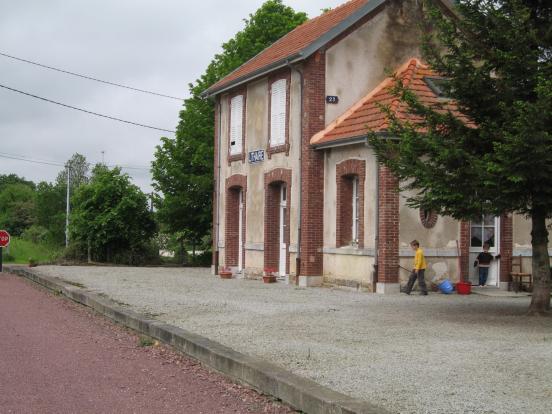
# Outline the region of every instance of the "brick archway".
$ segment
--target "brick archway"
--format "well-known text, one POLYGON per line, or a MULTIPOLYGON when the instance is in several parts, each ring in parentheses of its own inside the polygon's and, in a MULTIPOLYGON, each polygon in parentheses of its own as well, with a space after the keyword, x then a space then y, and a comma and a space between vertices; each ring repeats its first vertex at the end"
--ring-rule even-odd
POLYGON ((290 265, 289 245, 290 241, 290 217, 291 195, 292 173, 291 169, 286 169, 278 168, 265 174, 264 181, 265 201, 264 240, 264 267, 278 269, 280 256, 279 236, 280 216, 280 192, 282 183, 287 187, 286 208, 286 216, 284 219, 285 226, 284 237, 284 241, 287 245, 286 258, 286 272, 289 273, 290 265))
POLYGON ((246 236, 246 205, 247 183, 247 176, 236 174, 226 179, 225 228, 225 266, 238 266, 239 260, 239 239, 240 233, 239 222, 239 212, 240 192, 242 192, 243 201, 242 222, 242 263, 245 267, 245 250, 243 246, 246 236))
POLYGON ((352 229, 353 205, 352 199, 353 195, 353 179, 358 177, 358 219, 359 223, 358 240, 358 248, 364 248, 364 192, 366 172, 366 161, 357 159, 348 159, 336 165, 336 187, 337 191, 336 198, 336 247, 346 246, 351 244, 352 229))

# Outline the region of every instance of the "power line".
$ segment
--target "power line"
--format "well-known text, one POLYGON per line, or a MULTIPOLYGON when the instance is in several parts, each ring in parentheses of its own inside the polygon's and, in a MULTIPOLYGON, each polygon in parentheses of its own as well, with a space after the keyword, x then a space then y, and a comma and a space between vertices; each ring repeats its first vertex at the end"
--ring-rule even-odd
MULTIPOLYGON (((20 155, 11 154, 0 152, 0 158, 2 158, 32 163, 60 167, 65 167, 65 163, 63 163, 56 161, 50 161, 35 159, 20 155)), ((131 170, 137 170, 150 171, 150 168, 145 166, 137 166, 119 165, 111 164, 106 166, 111 168, 118 167, 122 169, 131 170)))
POLYGON ((55 101, 42 97, 25 92, 0 84, 0 87, 18 93, 44 101, 65 107, 71 109, 97 116, 109 119, 120 122, 155 130, 172 133, 176 133, 176 131, 161 128, 130 121, 125 120, 107 115, 98 113, 66 104, 55 101))
POLYGON ((78 77, 102 83, 135 91, 148 94, 167 98, 182 101, 185 99, 183 98, 176 97, 160 93, 132 87, 108 81, 106 81, 89 76, 80 74, 57 68, 46 65, 36 62, 17 57, 0 52, 0 55, 8 58, 23 62, 44 68, 67 74, 78 77))
POLYGON ((22 161, 38 164, 48 165, 53 166, 60 167, 64 167, 64 164, 53 162, 36 160, 20 157, 19 156, 0 153, 0 158, 22 161))

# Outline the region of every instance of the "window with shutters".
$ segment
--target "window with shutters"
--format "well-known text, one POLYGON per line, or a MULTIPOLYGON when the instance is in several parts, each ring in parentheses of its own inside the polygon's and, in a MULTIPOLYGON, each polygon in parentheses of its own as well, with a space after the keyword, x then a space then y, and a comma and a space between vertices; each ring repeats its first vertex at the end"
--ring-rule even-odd
POLYGON ((270 141, 272 147, 283 145, 285 144, 286 132, 286 119, 287 83, 286 79, 280 79, 272 84, 271 93, 271 118, 270 141))
POLYGON ((269 136, 268 153, 269 159, 273 153, 283 152, 289 153, 289 112, 290 100, 289 91, 291 79, 291 72, 287 71, 279 74, 269 79, 269 136))
POLYGON ((244 95, 236 95, 230 99, 230 123, 229 152, 231 156, 236 155, 241 155, 243 152, 244 128, 244 95))

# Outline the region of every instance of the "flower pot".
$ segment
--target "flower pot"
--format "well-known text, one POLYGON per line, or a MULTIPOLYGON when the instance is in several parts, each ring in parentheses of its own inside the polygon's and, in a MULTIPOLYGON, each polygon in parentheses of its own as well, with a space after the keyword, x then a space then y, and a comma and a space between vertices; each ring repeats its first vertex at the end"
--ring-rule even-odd
POLYGON ((456 285, 456 290, 458 294, 463 295, 467 295, 471 294, 471 283, 467 282, 458 282, 456 285))
POLYGON ((233 274, 232 273, 231 271, 220 271, 219 274, 220 278, 225 279, 232 279, 233 274))
POLYGON ((274 275, 264 275, 263 278, 263 282, 266 283, 276 283, 276 276, 274 275))

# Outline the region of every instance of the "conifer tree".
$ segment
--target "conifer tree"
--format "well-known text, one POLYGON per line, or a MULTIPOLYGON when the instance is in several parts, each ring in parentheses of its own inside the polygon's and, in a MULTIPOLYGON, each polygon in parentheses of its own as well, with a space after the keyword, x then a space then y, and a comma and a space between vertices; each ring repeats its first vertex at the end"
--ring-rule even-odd
POLYGON ((399 140, 384 140, 372 133, 370 140, 381 162, 388 166, 403 183, 403 188, 416 190, 416 194, 408 199, 409 206, 427 208, 455 218, 468 220, 486 214, 521 214, 532 221, 532 259, 533 293, 529 313, 540 314, 550 311, 551 276, 549 259, 547 219, 552 218, 552 2, 545 0, 458 0, 456 4, 457 16, 451 17, 443 13, 435 0, 428 0, 426 19, 427 29, 423 48, 424 56, 432 68, 447 80, 443 86, 448 95, 455 100, 459 110, 471 120, 471 125, 464 123, 449 112, 424 106, 409 89, 397 81, 393 93, 407 104, 410 112, 419 116, 420 122, 404 122, 396 118, 389 108, 383 108, 391 122, 390 133, 399 140))

